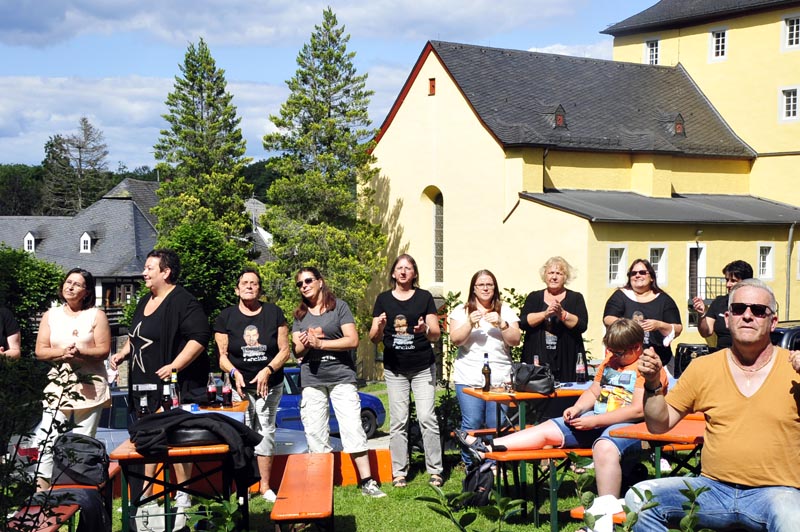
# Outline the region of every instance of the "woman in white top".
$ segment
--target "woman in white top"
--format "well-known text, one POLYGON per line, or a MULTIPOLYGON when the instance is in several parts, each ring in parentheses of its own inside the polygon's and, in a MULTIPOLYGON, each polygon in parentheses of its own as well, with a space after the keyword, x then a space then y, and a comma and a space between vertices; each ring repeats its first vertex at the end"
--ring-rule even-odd
POLYGON ((102 409, 110 403, 110 394, 104 362, 110 351, 111 334, 107 318, 103 311, 95 307, 94 279, 91 273, 78 267, 68 272, 59 293, 63 305, 49 310, 43 315, 38 332, 35 351, 37 359, 54 363, 48 375, 50 382, 45 389, 43 418, 37 433, 40 450, 40 463, 37 473, 39 489, 47 489, 53 469, 52 445, 59 433, 67 431, 65 424, 71 416, 74 424, 73 432, 94 437, 102 409))
MULTIPOLYGON (((454 380, 462 417, 461 430, 468 430, 497 427, 496 404, 463 393, 464 387, 479 387, 484 385, 482 370, 484 363, 484 354, 488 354, 492 386, 500 386, 511 380, 511 360, 510 347, 519 345, 521 336, 518 315, 500 299, 500 288, 493 273, 487 270, 480 270, 474 274, 471 281, 467 303, 456 307, 450 315, 450 339, 459 349, 454 368, 454 380)), ((471 457, 462 451, 462 459, 468 466, 471 462, 471 457)))

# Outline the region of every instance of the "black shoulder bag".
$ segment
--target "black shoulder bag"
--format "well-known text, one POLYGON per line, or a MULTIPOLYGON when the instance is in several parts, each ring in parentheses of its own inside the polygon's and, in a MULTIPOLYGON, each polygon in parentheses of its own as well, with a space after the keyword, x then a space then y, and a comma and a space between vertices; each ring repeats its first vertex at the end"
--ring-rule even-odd
POLYGON ((546 394, 552 394, 555 390, 555 380, 548 365, 535 365, 524 363, 513 363, 513 378, 514 388, 516 391, 546 394))

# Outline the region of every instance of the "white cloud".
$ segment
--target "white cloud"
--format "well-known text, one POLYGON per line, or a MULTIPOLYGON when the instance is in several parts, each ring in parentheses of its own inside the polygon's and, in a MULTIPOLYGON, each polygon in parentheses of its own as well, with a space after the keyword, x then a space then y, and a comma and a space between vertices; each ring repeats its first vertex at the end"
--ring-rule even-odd
MULTIPOLYGON (((0 101, 0 161, 7 163, 39 164, 44 157, 44 146, 51 135, 76 132, 80 116, 87 116, 92 124, 103 132, 109 151, 108 163, 111 169, 116 169, 117 163, 122 160, 130 169, 142 165, 154 166, 152 148, 165 124, 161 115, 167 111, 164 102, 168 93, 173 87, 173 79, 129 77, 95 79, 24 77, 0 77, 0 92, 5 96, 0 101)), ((266 157, 261 143, 261 138, 270 126, 267 115, 277 112, 286 95, 286 89, 265 83, 230 83, 227 88, 234 96, 234 103, 242 120, 241 127, 248 144, 248 154, 256 159, 266 157)))
POLYGON ((291 0, 123 0, 112 2, 105 0, 40 0, 21 4, 9 2, 0 3, 0 43, 44 47, 66 41, 78 35, 94 34, 109 35, 119 32, 146 32, 163 42, 180 45, 196 41, 199 36, 221 45, 268 45, 303 42, 321 19, 322 12, 329 4, 347 32, 365 37, 387 38, 387 30, 393 39, 480 39, 521 28, 540 27, 553 17, 572 14, 589 0, 507 0, 500 8, 495 0, 377 0, 367 3, 357 0, 342 0, 298 2, 291 0))
POLYGON ((609 39, 591 44, 567 45, 559 44, 555 44, 543 47, 537 47, 529 48, 528 51, 555 54, 611 60, 613 55, 613 42, 609 39))

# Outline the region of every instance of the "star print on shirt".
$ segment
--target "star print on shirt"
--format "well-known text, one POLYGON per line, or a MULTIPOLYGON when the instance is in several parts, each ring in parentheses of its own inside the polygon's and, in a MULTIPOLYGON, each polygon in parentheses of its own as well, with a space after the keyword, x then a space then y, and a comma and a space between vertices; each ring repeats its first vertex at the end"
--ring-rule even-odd
POLYGON ((135 349, 132 341, 131 343, 131 347, 134 351, 131 364, 138 365, 142 373, 145 373, 142 355, 144 350, 152 344, 153 340, 148 339, 140 335, 140 329, 142 322, 139 322, 132 333, 130 334, 131 338, 138 337, 142 342, 141 349, 135 349))

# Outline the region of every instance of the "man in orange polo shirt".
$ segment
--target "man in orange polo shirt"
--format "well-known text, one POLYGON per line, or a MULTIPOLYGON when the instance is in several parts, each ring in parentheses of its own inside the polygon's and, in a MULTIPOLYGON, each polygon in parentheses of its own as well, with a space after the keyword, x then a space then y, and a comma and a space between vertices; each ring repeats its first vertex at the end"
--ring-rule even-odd
MULTIPOLYGON (((652 490, 657 506, 641 512, 634 530, 652 532, 676 527, 685 513, 681 505, 688 500, 679 492, 689 483, 693 489, 708 488, 696 501, 699 507, 697 528, 719 530, 733 528, 749 530, 794 531, 800 522, 800 411, 800 388, 797 384, 800 367, 800 352, 791 352, 771 345, 770 334, 778 322, 776 300, 770 288, 757 278, 742 281, 732 288, 725 318, 733 339, 731 347, 693 361, 667 396, 662 393, 658 377, 661 364, 657 357, 643 355, 640 359, 640 372, 645 378, 644 411, 648 429, 656 434, 666 432, 689 412, 702 412, 706 420, 701 476, 695 478, 677 477, 644 481, 635 486, 641 492, 652 490)), ((630 509, 639 510, 641 502, 631 489, 625 497, 630 509)))

